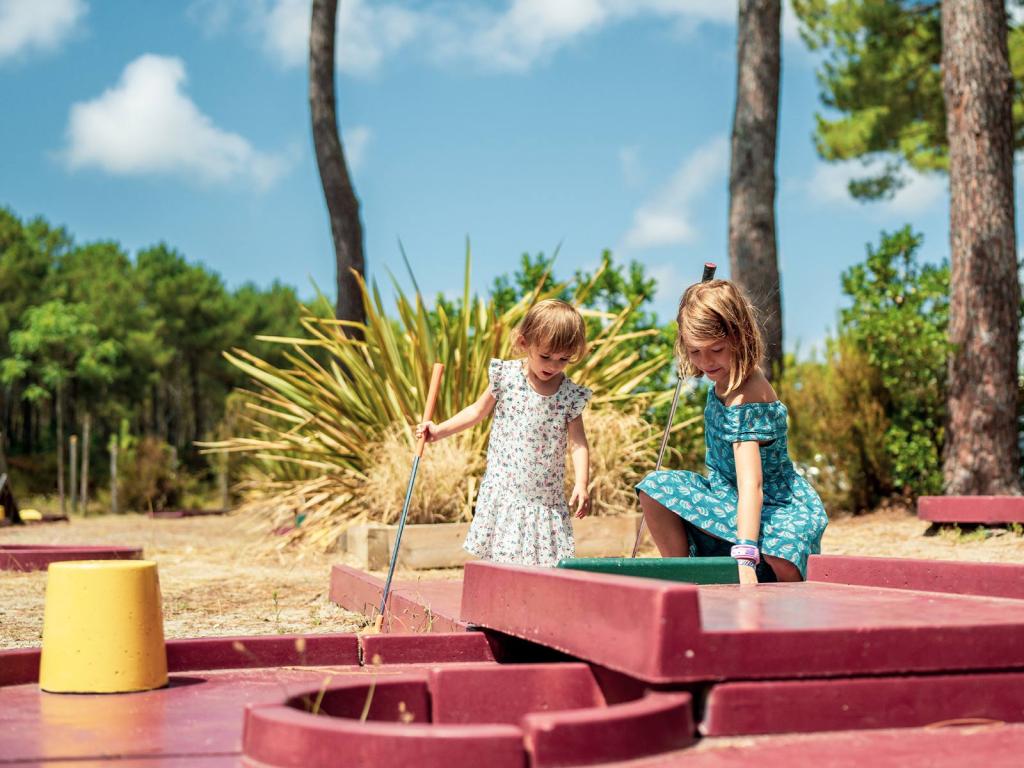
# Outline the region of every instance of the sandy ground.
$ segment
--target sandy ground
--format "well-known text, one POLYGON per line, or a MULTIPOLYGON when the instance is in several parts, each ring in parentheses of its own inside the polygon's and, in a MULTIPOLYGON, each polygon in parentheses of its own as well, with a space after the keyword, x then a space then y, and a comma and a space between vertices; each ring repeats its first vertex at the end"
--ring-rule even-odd
MULTIPOLYGON (((159 563, 166 636, 170 638, 249 634, 352 632, 366 625, 364 617, 339 609, 328 598, 330 565, 343 562, 343 556, 274 550, 274 539, 256 531, 251 521, 232 516, 157 520, 135 515, 75 519, 69 522, 0 529, 0 543, 99 544, 143 546, 144 556, 159 563)), ((928 526, 904 509, 894 508, 859 517, 834 519, 825 534, 823 553, 1002 562, 1024 562, 1024 536, 1003 529, 947 530, 926 537, 928 526)), ((46 572, 24 573, 0 571, 0 648, 39 645, 41 638, 46 572)), ((459 572, 455 570, 397 574, 399 578, 443 578, 459 572)))

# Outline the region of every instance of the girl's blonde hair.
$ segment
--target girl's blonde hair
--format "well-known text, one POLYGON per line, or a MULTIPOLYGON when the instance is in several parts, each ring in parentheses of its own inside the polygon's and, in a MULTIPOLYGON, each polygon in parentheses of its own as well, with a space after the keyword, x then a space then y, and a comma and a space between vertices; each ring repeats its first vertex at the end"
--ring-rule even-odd
POLYGON ((735 390, 760 364, 764 354, 764 343, 753 306, 739 286, 729 280, 712 280, 689 286, 681 299, 677 318, 678 330, 675 348, 681 375, 689 377, 700 375, 700 371, 690 362, 686 347, 686 340, 700 342, 718 339, 725 339, 732 347, 732 360, 727 391, 735 390))
POLYGON ((515 346, 521 350, 530 347, 538 347, 554 354, 566 354, 573 363, 582 358, 587 350, 585 323, 578 310, 567 302, 557 299, 547 299, 537 303, 530 308, 515 332, 515 346))

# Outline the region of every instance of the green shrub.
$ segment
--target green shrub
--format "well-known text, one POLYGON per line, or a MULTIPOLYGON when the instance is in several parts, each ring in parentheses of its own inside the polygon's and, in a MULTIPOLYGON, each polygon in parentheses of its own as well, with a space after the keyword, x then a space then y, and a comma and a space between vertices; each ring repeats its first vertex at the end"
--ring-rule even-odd
POLYGON ((824 359, 790 364, 781 384, 793 418, 791 442, 796 460, 821 477, 813 478, 835 505, 855 511, 872 508, 885 498, 895 495, 910 497, 941 492, 946 388, 949 265, 920 264, 916 255, 923 238, 906 227, 894 233, 883 233, 878 248, 868 247, 867 259, 842 274, 842 290, 852 303, 842 311, 837 337, 828 340, 824 359))

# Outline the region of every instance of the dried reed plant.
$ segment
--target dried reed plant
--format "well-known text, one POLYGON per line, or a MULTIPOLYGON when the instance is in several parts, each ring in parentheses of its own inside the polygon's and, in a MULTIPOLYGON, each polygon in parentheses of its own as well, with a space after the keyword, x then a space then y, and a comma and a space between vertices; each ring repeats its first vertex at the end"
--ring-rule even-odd
MULTIPOLYGON (((649 472, 654 470, 663 429, 651 424, 637 407, 624 411, 606 407, 585 412, 584 418, 590 449, 590 489, 593 515, 608 516, 627 514, 639 511, 634 490, 635 485, 649 472)), ((674 439, 670 441, 664 463, 668 465, 670 458, 678 458, 678 451, 672 444, 679 441, 690 442, 700 431, 700 416, 681 419, 673 426, 674 439)), ((566 492, 570 494, 573 482, 571 468, 566 471, 566 492)))
MULTIPOLYGON (((339 321, 306 311, 302 319, 304 338, 259 337, 263 341, 286 345, 287 366, 276 366, 243 350, 233 349, 225 358, 249 375, 254 385, 245 392, 246 412, 233 436, 201 445, 205 452, 241 454, 245 459, 245 480, 236 488, 246 497, 245 509, 257 511, 274 529, 292 524, 301 515, 303 523, 280 540, 283 545, 299 542, 329 549, 348 525, 364 520, 378 522, 395 517, 394 486, 405 490, 412 453, 403 436, 420 419, 433 363, 442 362, 447 365, 434 420, 445 419, 475 400, 486 387, 489 359, 512 357, 512 331, 533 302, 561 293, 567 286, 559 283, 542 292, 541 286, 504 312, 469 292, 470 255, 467 248, 463 297, 452 315, 440 303, 429 311, 418 289, 410 298, 395 284, 395 317, 386 314, 378 287, 360 280, 366 323, 339 321)), ((659 330, 623 331, 637 306, 630 305, 615 313, 581 310, 585 316, 600 319, 600 330, 590 340, 590 354, 568 372, 574 380, 594 390, 593 404, 621 409, 656 408, 671 397, 670 391, 640 392, 642 385, 672 362, 668 351, 642 359, 635 345, 622 342, 657 334, 659 330)), ((442 520, 455 513, 464 518, 474 490, 468 483, 477 476, 489 434, 489 420, 461 434, 457 446, 428 449, 453 484, 429 497, 419 485, 416 492, 422 503, 418 515, 442 520)), ((583 302, 609 264, 607 259, 590 281, 572 287, 575 302, 583 302)))

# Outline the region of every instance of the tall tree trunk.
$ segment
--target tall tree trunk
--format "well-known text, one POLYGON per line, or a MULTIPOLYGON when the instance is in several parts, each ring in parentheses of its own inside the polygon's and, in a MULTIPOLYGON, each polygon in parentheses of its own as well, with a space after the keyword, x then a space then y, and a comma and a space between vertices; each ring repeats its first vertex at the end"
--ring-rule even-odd
POLYGON ((351 181, 338 128, 336 113, 334 76, 337 0, 312 0, 309 72, 309 98, 314 142, 319 171, 330 220, 336 259, 336 282, 337 292, 336 315, 339 319, 361 322, 366 320, 358 284, 350 270, 365 274, 362 227, 360 222, 359 205, 351 181))
POLYGON ((782 324, 780 279, 777 261, 775 210, 776 179, 775 173, 781 53, 780 40, 781 0, 739 0, 737 46, 737 88, 731 147, 729 226, 729 253, 731 277, 746 290, 757 310, 766 342, 766 370, 770 373, 782 370, 782 324))
POLYGON ((192 440, 188 442, 189 447, 196 441, 202 439, 202 432, 204 417, 202 406, 202 394, 200 384, 198 361, 190 360, 189 365, 189 382, 194 423, 192 440))
POLYGON ((21 403, 22 419, 22 430, 21 447, 24 452, 30 454, 34 451, 35 445, 33 438, 33 406, 31 402, 23 399, 21 403))
POLYGON ((942 3, 943 79, 949 147, 951 270, 949 335, 954 348, 949 360, 948 429, 944 460, 945 485, 948 494, 1019 494, 1017 424, 1017 372, 1020 286, 1018 281, 1014 214, 1012 103, 1014 84, 1009 66, 1006 13, 1003 0, 946 0, 942 3))

